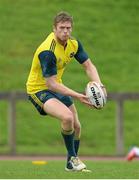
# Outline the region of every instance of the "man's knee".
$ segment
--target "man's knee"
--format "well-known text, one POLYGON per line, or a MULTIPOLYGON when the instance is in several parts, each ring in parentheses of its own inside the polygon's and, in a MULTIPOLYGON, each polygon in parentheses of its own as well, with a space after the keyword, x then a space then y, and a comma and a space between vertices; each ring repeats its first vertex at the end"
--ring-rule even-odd
POLYGON ((81 129, 81 124, 79 122, 75 124, 74 127, 75 131, 78 133, 80 133, 81 129))
POLYGON ((63 117, 63 123, 66 124, 73 124, 74 122, 74 118, 72 112, 70 112, 66 113, 63 117))

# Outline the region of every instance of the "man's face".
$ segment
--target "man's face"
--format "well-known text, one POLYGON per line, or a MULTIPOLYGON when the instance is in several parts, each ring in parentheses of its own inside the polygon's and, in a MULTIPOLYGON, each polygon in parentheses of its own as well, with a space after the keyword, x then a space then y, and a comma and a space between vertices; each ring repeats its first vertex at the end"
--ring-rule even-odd
POLYGON ((59 22, 56 26, 55 28, 54 26, 54 32, 57 38, 58 39, 63 42, 67 41, 70 36, 72 31, 72 27, 71 22, 65 21, 67 22, 59 22))

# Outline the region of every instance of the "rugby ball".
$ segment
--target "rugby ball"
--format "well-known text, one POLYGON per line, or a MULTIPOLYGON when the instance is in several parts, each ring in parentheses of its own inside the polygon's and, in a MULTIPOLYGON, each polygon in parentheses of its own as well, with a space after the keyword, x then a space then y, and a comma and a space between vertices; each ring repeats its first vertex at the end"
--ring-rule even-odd
POLYGON ((96 108, 99 109, 103 108, 106 103, 107 99, 107 98, 100 84, 96 82, 89 82, 86 87, 86 95, 89 99, 90 103, 96 108))

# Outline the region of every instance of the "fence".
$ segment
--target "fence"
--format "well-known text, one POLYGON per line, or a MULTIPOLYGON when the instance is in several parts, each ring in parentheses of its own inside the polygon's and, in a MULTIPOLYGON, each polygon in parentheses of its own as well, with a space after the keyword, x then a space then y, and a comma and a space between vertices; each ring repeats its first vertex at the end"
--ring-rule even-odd
MULTIPOLYGON (((108 93, 108 100, 110 100, 115 101, 117 105, 116 108, 116 145, 116 149, 117 155, 123 155, 124 153, 124 140, 123 135, 124 131, 123 122, 123 115, 124 101, 129 100, 139 100, 139 93, 108 93)), ((13 155, 17 154, 16 153, 16 102, 19 100, 27 100, 27 96, 25 93, 19 92, 1 92, 0 95, 0 100, 6 100, 9 102, 8 115, 8 143, 10 147, 10 153, 13 155)))

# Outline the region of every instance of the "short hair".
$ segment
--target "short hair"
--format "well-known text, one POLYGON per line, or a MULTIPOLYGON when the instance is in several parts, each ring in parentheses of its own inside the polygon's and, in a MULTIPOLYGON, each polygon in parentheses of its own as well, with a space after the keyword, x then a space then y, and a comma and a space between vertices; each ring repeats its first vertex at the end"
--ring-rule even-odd
POLYGON ((60 22, 67 22, 65 21, 71 22, 71 25, 73 25, 73 18, 69 13, 62 11, 63 12, 59 12, 54 18, 54 20, 53 24, 56 28, 56 25, 60 22))

